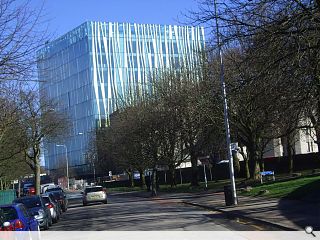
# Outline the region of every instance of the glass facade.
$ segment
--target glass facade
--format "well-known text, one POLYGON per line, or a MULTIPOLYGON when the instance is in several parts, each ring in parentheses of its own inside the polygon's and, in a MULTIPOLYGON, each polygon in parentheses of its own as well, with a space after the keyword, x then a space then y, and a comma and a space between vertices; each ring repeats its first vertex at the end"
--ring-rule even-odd
POLYGON ((41 93, 50 98, 57 99, 59 103, 59 108, 67 110, 72 120, 71 136, 67 137, 63 143, 45 143, 45 163, 47 168, 54 169, 65 166, 65 148, 57 147, 56 144, 66 144, 69 166, 80 166, 86 164, 84 156, 93 131, 97 127, 106 123, 111 113, 116 110, 121 101, 134 98, 137 93, 142 93, 150 87, 149 81, 154 71, 174 66, 197 64, 198 54, 204 47, 204 29, 200 27, 142 24, 99 22, 87 22, 52 42, 47 43, 45 47, 38 52, 38 69, 41 93))

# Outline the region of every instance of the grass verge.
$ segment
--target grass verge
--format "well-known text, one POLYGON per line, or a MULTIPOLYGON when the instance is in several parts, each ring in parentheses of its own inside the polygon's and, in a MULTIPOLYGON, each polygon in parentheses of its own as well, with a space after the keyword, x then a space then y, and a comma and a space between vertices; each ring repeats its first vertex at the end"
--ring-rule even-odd
POLYGON ((241 192, 240 194, 248 196, 264 196, 278 198, 284 198, 295 199, 299 200, 304 198, 308 198, 314 196, 319 197, 318 192, 320 188, 320 176, 311 176, 309 177, 303 177, 296 179, 280 182, 272 183, 268 183, 258 186, 253 187, 251 191, 247 192, 241 192), (262 194, 261 192, 267 189, 267 192, 262 194))
POLYGON ((115 188, 108 188, 108 192, 127 192, 140 191, 142 190, 141 187, 117 187, 115 188))

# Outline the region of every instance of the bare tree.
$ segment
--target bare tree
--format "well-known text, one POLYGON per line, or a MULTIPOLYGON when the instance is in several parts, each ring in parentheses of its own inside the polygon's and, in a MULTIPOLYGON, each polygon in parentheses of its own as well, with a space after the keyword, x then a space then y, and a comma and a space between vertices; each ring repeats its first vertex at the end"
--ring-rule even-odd
MULTIPOLYGON (((315 128, 316 133, 319 137, 319 85, 319 35, 320 11, 319 1, 275 0, 268 0, 258 1, 252 0, 244 1, 240 0, 218 1, 218 15, 214 11, 214 5, 212 0, 199 1, 199 11, 192 11, 189 16, 192 22, 197 24, 204 23, 212 27, 217 17, 220 25, 221 36, 225 52, 224 58, 230 58, 228 51, 237 49, 236 57, 233 57, 232 64, 225 66, 227 78, 229 81, 227 90, 231 102, 230 106, 232 122, 234 132, 238 132, 237 136, 239 141, 248 148, 249 158, 255 173, 252 177, 256 178, 258 170, 257 156, 261 155, 266 142, 279 134, 279 125, 276 121, 281 121, 282 129, 287 129, 290 133, 294 130, 297 121, 303 112, 305 117, 311 120, 311 127, 315 128), (278 115, 285 116, 281 113, 288 113, 288 108, 293 114, 289 122, 284 118, 280 119, 278 115)), ((217 46, 213 38, 210 46, 217 46)))
POLYGON ((22 111, 23 113, 21 121, 23 125, 24 137, 26 162, 34 172, 35 178, 36 193, 40 195, 40 159, 41 145, 43 142, 44 138, 47 140, 60 138, 67 134, 69 126, 68 116, 65 113, 59 112, 55 109, 57 105, 56 105, 53 100, 44 99, 46 98, 39 99, 39 94, 32 91, 21 92, 20 95, 22 106, 22 111))
POLYGON ((20 89, 14 84, 5 84, 3 83, 1 88, 0 107, 0 162, 8 160, 12 158, 23 151, 25 146, 21 140, 22 139, 17 136, 21 136, 21 123, 20 119, 21 115, 21 110, 18 102, 17 101, 17 96, 16 92, 20 89))
POLYGON ((2 0, 0 4, 0 81, 13 80, 18 80, 25 81, 34 78, 36 54, 36 50, 46 42, 48 36, 44 27, 42 17, 42 7, 36 9, 30 7, 30 1, 2 0))

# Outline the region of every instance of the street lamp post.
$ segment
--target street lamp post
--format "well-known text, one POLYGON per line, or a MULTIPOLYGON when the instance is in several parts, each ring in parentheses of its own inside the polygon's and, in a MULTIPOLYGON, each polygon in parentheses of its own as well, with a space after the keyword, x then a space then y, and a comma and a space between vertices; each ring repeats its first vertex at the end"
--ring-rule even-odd
POLYGON ((95 184, 96 182, 96 174, 94 160, 92 163, 93 167, 94 181, 95 184))
MULTIPOLYGON (((92 161, 91 162, 93 170, 94 183, 95 181, 96 183, 96 176, 95 161, 95 156, 94 154, 92 161)), ((84 135, 84 133, 83 132, 79 132, 78 135, 84 135)), ((82 141, 81 143, 81 152, 82 150, 82 141)), ((87 153, 83 154, 86 155, 86 154, 87 153)))
MULTIPOLYGON (((80 138, 80 146, 81 156, 83 157, 84 155, 85 159, 84 159, 87 163, 88 160, 87 153, 83 153, 83 148, 82 141, 80 138)), ((78 135, 84 135, 84 132, 78 132, 77 136, 78 135)), ((88 166, 88 164, 84 164, 87 166, 88 166)), ((86 171, 88 170, 84 170, 82 171, 86 171)), ((93 167, 94 169, 94 164, 93 167)))
POLYGON ((69 191, 69 167, 67 153, 67 146, 64 144, 58 144, 55 146, 60 147, 64 147, 65 149, 66 165, 67 165, 66 167, 67 183, 67 188, 69 191))
POLYGON ((232 152, 231 147, 230 132, 228 116, 228 107, 227 103, 226 90, 224 76, 224 66, 222 52, 222 48, 220 38, 219 28, 218 21, 217 5, 216 0, 214 0, 214 9, 216 25, 216 30, 218 49, 220 61, 220 78, 223 97, 224 109, 224 123, 226 131, 226 140, 228 151, 227 150, 229 162, 229 170, 231 185, 231 189, 232 195, 233 205, 237 205, 238 204, 236 192, 235 181, 234 173, 233 160, 232 152))

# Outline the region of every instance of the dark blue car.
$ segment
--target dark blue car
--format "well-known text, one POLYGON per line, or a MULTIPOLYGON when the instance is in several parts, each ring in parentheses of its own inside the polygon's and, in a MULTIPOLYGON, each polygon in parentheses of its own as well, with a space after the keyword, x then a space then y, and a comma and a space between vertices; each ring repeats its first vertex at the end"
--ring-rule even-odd
POLYGON ((35 195, 37 196, 30 196, 19 198, 13 200, 13 203, 20 203, 24 205, 35 219, 37 220, 40 227, 45 229, 46 231, 52 224, 52 218, 50 212, 50 211, 45 205, 45 203, 42 197, 35 195))
POLYGON ((3 217, 3 221, 11 223, 10 224, 10 226, 3 226, 3 224, 0 228, 0 231, 39 231, 39 227, 38 222, 29 212, 23 204, 10 204, 6 205, 0 205, 0 210, 2 213, 3 217))

